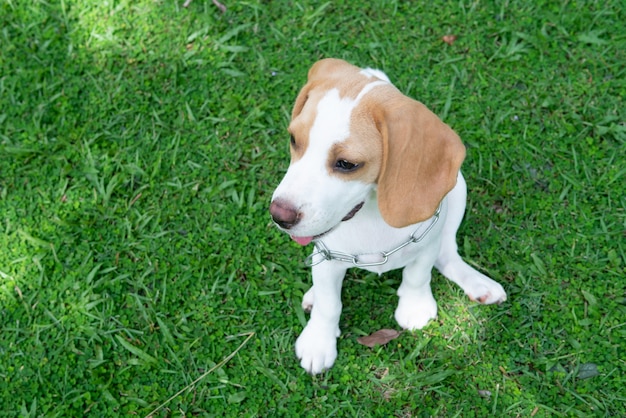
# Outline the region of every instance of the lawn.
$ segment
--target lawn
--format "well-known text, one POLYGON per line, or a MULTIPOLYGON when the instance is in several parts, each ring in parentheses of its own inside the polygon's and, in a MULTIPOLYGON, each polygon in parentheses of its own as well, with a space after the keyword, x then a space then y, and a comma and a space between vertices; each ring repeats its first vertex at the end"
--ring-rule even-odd
POLYGON ((119 0, 0 0, 0 417, 150 416, 549 417, 626 416, 626 10, 621 1, 383 1, 359 2, 225 1, 225 13, 211 1, 119 0), (432 285, 439 304, 439 318, 420 332, 406 333, 386 345, 368 349, 356 340, 381 328, 393 328, 399 272, 378 276, 354 269, 346 278, 338 360, 332 370, 313 378, 300 368, 292 347, 307 318, 299 303, 311 280, 303 261, 311 248, 301 248, 272 226, 267 209, 271 195, 288 166, 288 119, 293 102, 311 64, 326 56, 384 70, 401 91, 425 103, 460 134, 468 150, 463 169, 469 188, 468 210, 459 237, 462 256, 504 285, 509 297, 503 305, 483 307, 469 301, 455 285, 436 275, 432 285))

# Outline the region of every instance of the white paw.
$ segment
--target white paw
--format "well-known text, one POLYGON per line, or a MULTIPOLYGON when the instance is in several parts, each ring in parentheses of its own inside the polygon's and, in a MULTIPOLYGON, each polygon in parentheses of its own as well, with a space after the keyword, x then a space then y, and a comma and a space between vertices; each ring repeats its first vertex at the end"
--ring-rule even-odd
POLYGON ((469 298, 474 301, 485 304, 503 303, 507 298, 506 293, 503 287, 498 283, 483 274, 476 272, 475 274, 465 280, 464 283, 463 289, 469 298))
POLYGON ((416 330, 425 327, 431 319, 435 319, 437 315, 437 304, 431 294, 417 296, 411 295, 405 295, 400 297, 399 303, 395 313, 395 318, 398 324, 403 328, 409 330, 416 330))
POLYGON ((302 301, 302 307, 305 312, 311 312, 314 302, 314 296, 313 287, 311 287, 304 295, 302 301))
POLYGON ((296 355, 301 360, 300 364, 309 374, 318 374, 325 370, 329 369, 335 362, 337 355, 336 340, 340 333, 338 327, 334 330, 330 327, 322 325, 316 325, 310 321, 296 341, 295 347, 296 355))

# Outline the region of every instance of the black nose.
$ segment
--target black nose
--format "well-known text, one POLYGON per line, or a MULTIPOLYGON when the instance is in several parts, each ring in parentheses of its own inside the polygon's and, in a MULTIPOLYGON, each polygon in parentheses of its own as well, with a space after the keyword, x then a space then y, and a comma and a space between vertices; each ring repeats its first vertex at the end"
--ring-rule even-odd
POLYGON ((300 221, 301 215, 300 213, 293 205, 286 201, 281 199, 277 199, 272 201, 269 208, 270 213, 274 222, 284 229, 289 229, 296 225, 300 221))

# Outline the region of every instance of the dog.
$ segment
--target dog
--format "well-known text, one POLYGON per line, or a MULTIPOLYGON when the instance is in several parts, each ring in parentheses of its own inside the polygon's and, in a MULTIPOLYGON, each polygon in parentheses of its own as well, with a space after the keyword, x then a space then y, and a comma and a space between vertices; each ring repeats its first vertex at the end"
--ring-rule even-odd
POLYGON ((357 267, 381 274, 393 269, 403 268, 402 281, 398 289, 399 302, 395 314, 396 322, 406 330, 419 330, 437 316, 437 306, 430 287, 432 267, 461 287, 471 300, 484 304, 500 303, 506 300, 506 293, 501 285, 468 265, 458 254, 456 233, 464 214, 466 203, 466 183, 459 169, 465 156, 465 148, 458 135, 423 104, 402 94, 382 71, 369 68, 361 69, 342 60, 329 58, 316 62, 309 71, 308 80, 297 96, 289 124, 291 161, 285 176, 274 191, 269 210, 274 223, 301 246, 314 242, 315 247, 307 261, 312 267, 312 287, 303 296, 302 307, 310 313, 310 319, 294 345, 302 367, 311 374, 318 374, 332 367, 337 357, 342 282, 348 268, 357 267))

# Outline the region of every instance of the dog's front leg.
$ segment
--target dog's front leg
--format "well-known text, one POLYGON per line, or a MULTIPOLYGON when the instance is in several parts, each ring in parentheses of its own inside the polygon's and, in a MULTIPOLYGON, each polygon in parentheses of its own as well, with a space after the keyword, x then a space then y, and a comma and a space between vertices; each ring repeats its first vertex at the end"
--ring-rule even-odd
POLYGON ((312 374, 318 374, 332 366, 337 356, 336 341, 340 334, 339 323, 342 308, 341 297, 342 282, 347 269, 339 263, 334 261, 326 261, 312 267, 313 287, 308 293, 312 293, 313 304, 309 321, 297 340, 295 345, 297 357, 301 360, 301 366, 308 372, 312 374))

